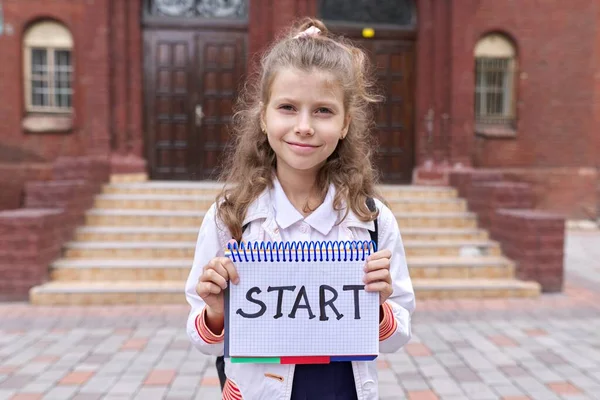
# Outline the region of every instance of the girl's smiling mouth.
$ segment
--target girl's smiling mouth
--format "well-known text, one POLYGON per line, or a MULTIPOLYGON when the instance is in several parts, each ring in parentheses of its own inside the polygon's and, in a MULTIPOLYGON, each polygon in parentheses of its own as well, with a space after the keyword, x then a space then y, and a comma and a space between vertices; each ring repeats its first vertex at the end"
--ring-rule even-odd
POLYGON ((311 145, 306 143, 292 142, 286 142, 294 152, 302 154, 310 153, 320 147, 321 146, 315 145, 311 145))

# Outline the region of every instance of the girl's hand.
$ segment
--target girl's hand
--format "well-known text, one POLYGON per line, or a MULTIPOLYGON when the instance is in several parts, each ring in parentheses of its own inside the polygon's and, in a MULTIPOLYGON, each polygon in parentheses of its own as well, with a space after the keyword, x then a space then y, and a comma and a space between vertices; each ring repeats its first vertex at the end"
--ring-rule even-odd
POLYGON ((365 267, 365 276, 363 280, 366 284, 365 289, 368 292, 379 292, 380 304, 381 305, 390 297, 393 291, 390 272, 390 264, 391 252, 388 248, 374 253, 369 256, 365 267))
POLYGON ((236 285, 239 281, 239 276, 230 258, 226 257, 215 257, 205 266, 197 284, 196 289, 197 294, 203 299, 207 306, 207 316, 224 316, 224 298, 223 291, 227 286, 229 280, 236 285))

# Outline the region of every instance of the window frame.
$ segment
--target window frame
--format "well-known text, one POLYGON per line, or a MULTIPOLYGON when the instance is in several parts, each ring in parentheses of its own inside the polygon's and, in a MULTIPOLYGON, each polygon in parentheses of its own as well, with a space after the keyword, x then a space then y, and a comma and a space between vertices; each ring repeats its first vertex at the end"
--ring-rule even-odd
POLYGON ((54 21, 39 21, 30 26, 24 36, 23 44, 24 60, 24 70, 25 110, 27 113, 65 115, 72 115, 74 111, 74 75, 75 71, 72 35, 62 24, 54 21), (34 75, 32 62, 34 50, 46 50, 46 58, 48 98, 49 105, 45 106, 38 106, 33 104, 33 97, 32 92, 34 75), (55 96, 57 87, 55 74, 56 70, 55 66, 56 52, 65 51, 69 52, 70 82, 71 97, 70 106, 57 106, 55 96), (28 42, 28 36, 31 32, 31 30, 43 24, 51 24, 68 34, 69 45, 58 45, 47 43, 33 44, 28 42))
MULTIPOLYGON (((515 129, 517 117, 517 71, 518 61, 515 47, 512 41, 504 35, 496 33, 491 33, 480 38, 476 45, 474 53, 474 78, 473 105, 475 124, 480 127, 501 127, 515 129), (502 114, 490 114, 484 107, 487 103, 487 94, 496 92, 493 90, 486 90, 492 88, 487 81, 486 72, 491 68, 481 68, 486 59, 489 63, 492 60, 506 60, 506 67, 502 69, 503 74, 502 91, 502 114), (490 42, 496 39, 503 41, 497 46, 489 46, 490 42), (484 80, 485 86, 480 86, 480 80, 484 80), (476 100, 478 95, 480 100, 479 105, 476 100), (483 114, 479 113, 483 110, 483 114)), ((493 87, 495 90, 498 86, 493 87)))
POLYGON ((514 69, 515 59, 510 57, 476 57, 475 82, 475 99, 479 94, 479 108, 475 100, 475 118, 477 123, 488 125, 513 125, 515 118, 515 106, 514 69), (501 94, 502 98, 501 113, 489 113, 487 101, 488 94, 501 94), (502 73, 502 82, 501 86, 491 84, 488 80, 487 72, 498 73, 502 73), (492 61, 497 61, 504 60, 507 66, 500 68, 496 68, 480 65, 492 61))

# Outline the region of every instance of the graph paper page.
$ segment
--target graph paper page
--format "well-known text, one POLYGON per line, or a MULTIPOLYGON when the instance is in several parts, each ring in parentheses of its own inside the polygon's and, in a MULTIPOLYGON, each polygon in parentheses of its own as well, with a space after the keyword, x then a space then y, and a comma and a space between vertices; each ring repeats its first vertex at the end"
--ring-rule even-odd
POLYGON ((228 305, 228 349, 230 357, 259 357, 335 355, 377 355, 379 343, 379 293, 368 293, 355 287, 364 287, 363 277, 365 261, 336 261, 286 262, 267 261, 259 262, 234 261, 240 277, 239 285, 229 284, 228 305), (262 309, 261 305, 248 299, 248 292, 255 287, 250 297, 263 303, 266 308, 263 314, 254 318, 243 317, 240 312, 250 315, 258 315, 262 309), (337 298, 321 310, 321 305, 334 297, 334 290, 337 294, 337 298), (295 309, 294 319, 290 317, 296 303, 300 306, 295 309), (313 318, 305 307, 308 302, 313 318), (303 287, 306 296, 299 295, 303 287), (287 286, 288 290, 273 289, 287 286), (277 301, 281 298, 280 308, 277 301), (320 320, 325 315, 327 320, 320 320))

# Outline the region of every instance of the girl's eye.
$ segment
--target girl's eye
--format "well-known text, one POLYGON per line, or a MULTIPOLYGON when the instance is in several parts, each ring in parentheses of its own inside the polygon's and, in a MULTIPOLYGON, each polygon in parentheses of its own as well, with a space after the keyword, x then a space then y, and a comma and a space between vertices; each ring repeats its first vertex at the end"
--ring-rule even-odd
POLYGON ((333 112, 328 108, 324 107, 321 107, 317 109, 317 112, 320 113, 329 113, 329 114, 333 112))
POLYGON ((284 105, 286 104, 279 106, 279 110, 280 109, 288 111, 293 111, 294 109, 294 107, 290 105, 284 105))

